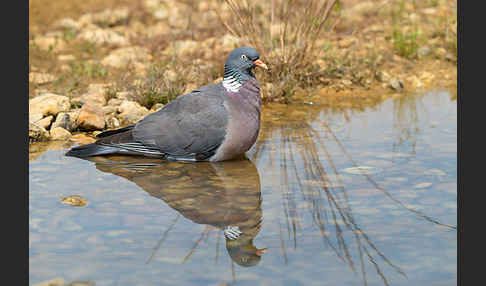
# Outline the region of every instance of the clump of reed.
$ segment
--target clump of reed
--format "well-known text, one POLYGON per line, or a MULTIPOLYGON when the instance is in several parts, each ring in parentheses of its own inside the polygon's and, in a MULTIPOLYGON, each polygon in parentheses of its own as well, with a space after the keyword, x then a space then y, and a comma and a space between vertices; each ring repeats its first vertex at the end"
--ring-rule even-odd
POLYGON ((225 0, 233 17, 225 19, 220 18, 225 27, 233 34, 258 50, 269 64, 270 71, 262 74, 262 81, 272 83, 272 89, 269 95, 269 99, 281 96, 288 97, 297 87, 304 88, 317 84, 319 79, 319 66, 315 63, 316 56, 319 52, 319 47, 316 43, 323 37, 324 33, 332 28, 334 21, 331 16, 339 10, 338 0, 313 0, 309 1, 295 0, 286 1, 282 0, 262 1, 246 0, 241 1, 231 0, 225 0))

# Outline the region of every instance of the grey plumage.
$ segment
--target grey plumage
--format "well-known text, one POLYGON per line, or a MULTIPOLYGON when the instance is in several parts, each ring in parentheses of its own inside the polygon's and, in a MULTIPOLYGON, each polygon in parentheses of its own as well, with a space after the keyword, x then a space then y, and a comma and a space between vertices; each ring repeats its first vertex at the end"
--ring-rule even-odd
POLYGON ((260 87, 251 70, 257 65, 263 64, 258 58, 258 53, 251 48, 242 47, 235 50, 229 55, 225 65, 225 75, 229 74, 238 81, 239 85, 230 89, 224 86, 222 82, 203 86, 174 100, 155 113, 150 114, 137 123, 120 129, 106 131, 98 135, 98 140, 94 143, 73 148, 65 154, 68 156, 85 157, 110 154, 129 154, 163 158, 169 160, 204 161, 219 161, 231 159, 246 152, 256 141, 260 125, 260 87))

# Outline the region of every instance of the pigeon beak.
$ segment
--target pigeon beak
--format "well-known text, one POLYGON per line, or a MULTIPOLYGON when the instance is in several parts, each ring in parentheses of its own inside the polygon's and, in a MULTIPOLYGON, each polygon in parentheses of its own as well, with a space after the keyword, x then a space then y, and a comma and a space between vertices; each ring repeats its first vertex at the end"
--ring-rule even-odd
POLYGON ((262 248, 264 249, 259 249, 256 251, 256 255, 261 256, 267 251, 267 248, 262 248))
POLYGON ((268 70, 268 68, 266 64, 262 61, 259 59, 258 59, 254 61, 254 64, 259 67, 264 68, 266 70, 268 70))

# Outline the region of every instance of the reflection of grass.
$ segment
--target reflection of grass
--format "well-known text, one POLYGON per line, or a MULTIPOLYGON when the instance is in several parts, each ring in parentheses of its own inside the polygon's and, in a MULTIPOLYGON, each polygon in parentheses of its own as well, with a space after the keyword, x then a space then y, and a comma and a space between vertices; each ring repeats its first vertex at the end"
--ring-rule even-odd
MULTIPOLYGON (((263 131, 260 140, 264 141, 274 141, 273 137, 279 138, 279 146, 275 147, 279 152, 269 152, 266 148, 270 145, 261 144, 257 145, 254 155, 256 159, 268 157, 271 162, 277 163, 280 167, 280 190, 285 222, 279 221, 282 251, 285 261, 288 261, 284 232, 281 228, 286 226, 289 240, 293 239, 293 247, 297 248, 297 233, 301 228, 299 221, 305 211, 312 217, 313 224, 319 231, 325 246, 333 250, 339 260, 346 264, 355 272, 360 272, 364 284, 367 285, 367 265, 374 267, 385 286, 390 284, 385 274, 384 268, 390 267, 402 276, 406 277, 405 273, 385 256, 364 229, 357 223, 347 196, 347 191, 331 153, 324 138, 334 141, 345 157, 355 166, 359 166, 348 153, 340 141, 324 120, 319 120, 314 110, 309 108, 305 118, 300 118, 282 125, 277 122, 263 131), (306 203, 306 209, 297 207, 297 197, 301 197, 306 203), (309 122, 318 124, 326 130, 320 134, 309 122), (292 188, 292 183, 297 185, 292 188)), ((450 228, 456 227, 443 224, 424 214, 408 207, 382 187, 369 175, 362 174, 371 185, 399 206, 408 210, 412 213, 433 223, 450 228)))
POLYGON ((418 108, 423 108, 423 105, 417 103, 421 103, 419 98, 416 96, 409 95, 411 96, 403 96, 393 100, 393 106, 394 110, 393 115, 394 119, 393 122, 393 126, 397 135, 398 139, 394 144, 393 149, 395 153, 399 150, 396 150, 406 142, 409 142, 411 146, 411 152, 415 154, 415 148, 416 144, 417 136, 420 131, 418 124, 418 113, 419 115, 418 108))
MULTIPOLYGON (((405 276, 402 270, 391 262, 385 256, 376 246, 365 232, 356 222, 352 213, 339 173, 331 156, 327 150, 324 142, 309 123, 301 120, 298 126, 280 128, 279 138, 281 138, 279 158, 272 156, 271 161, 280 162, 280 170, 282 202, 285 216, 288 236, 293 238, 293 247, 297 247, 297 231, 300 229, 298 219, 302 215, 296 205, 296 196, 301 195, 308 206, 307 210, 312 217, 313 224, 319 229, 324 244, 332 249, 338 258, 355 272, 359 266, 364 284, 367 284, 365 271, 366 261, 374 266, 385 285, 389 285, 377 258, 380 258, 399 273, 405 276), (319 157, 320 151, 324 151, 329 166, 327 169, 319 157), (338 182, 329 182, 330 173, 335 174, 338 182), (353 244, 359 256, 359 262, 354 260, 353 244), (296 180, 298 186, 290 189, 292 179, 296 180), (304 184, 304 182, 312 181, 321 184, 304 184), (328 183, 334 183, 337 187, 328 187, 328 183), (347 236, 348 232, 352 235, 352 239, 347 236), (329 235, 334 231, 335 237, 329 235), (301 161, 303 166, 298 166, 301 161)), ((286 259, 285 241, 281 230, 282 251, 286 259)), ((257 158, 262 157, 261 153, 266 151, 257 147, 256 154, 260 153, 257 158)), ((269 137, 273 136, 270 132, 263 133, 269 137)))

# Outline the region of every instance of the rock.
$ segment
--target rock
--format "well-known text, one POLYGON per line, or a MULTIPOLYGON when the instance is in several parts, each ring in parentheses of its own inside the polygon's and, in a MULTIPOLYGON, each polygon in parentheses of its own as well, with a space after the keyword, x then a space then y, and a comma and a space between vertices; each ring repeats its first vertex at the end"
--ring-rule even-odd
POLYGON ((47 130, 51 124, 54 117, 51 115, 48 116, 36 122, 35 123, 40 126, 46 129, 47 130))
POLYGON ((92 83, 88 85, 87 91, 90 92, 105 92, 113 85, 109 83, 92 83))
POLYGON ((116 117, 112 117, 106 120, 106 125, 108 129, 116 129, 120 127, 120 123, 118 119, 116 117))
POLYGON ((53 81, 56 79, 55 76, 52 75, 47 73, 31 72, 29 74, 29 82, 31 82, 37 84, 45 84, 53 81))
POLYGON ((435 53, 438 58, 442 58, 442 59, 446 57, 447 52, 445 48, 440 47, 436 49, 435 53))
POLYGON ((157 103, 153 105, 151 109, 152 112, 155 112, 163 108, 164 106, 165 105, 161 103, 157 103))
POLYGON ((160 9, 154 10, 152 13, 153 18, 157 20, 165 20, 169 18, 169 12, 166 8, 162 8, 160 9))
POLYGON ((61 127, 54 127, 56 128, 51 128, 50 132, 50 136, 51 140, 69 140, 72 136, 72 134, 68 131, 65 129, 61 127))
POLYGON ((404 91, 403 90, 404 86, 402 81, 400 79, 394 78, 390 80, 388 84, 392 89, 398 92, 404 91))
MULTIPOLYGON (((118 106, 127 98, 121 99, 117 98, 113 98, 109 100, 107 104, 109 106, 118 106)), ((117 96, 119 93, 121 92, 117 93, 117 96)))
POLYGON ((59 38, 60 37, 50 36, 39 36, 34 39, 29 41, 29 44, 36 46, 42 50, 47 51, 58 51, 64 49, 66 45, 65 41, 59 38))
POLYGON ((105 45, 124 46, 129 44, 129 41, 124 37, 113 31, 105 29, 101 29, 97 28, 98 29, 92 29, 86 30, 80 33, 76 38, 83 40, 99 45, 105 45))
POLYGON ((103 106, 106 105, 106 101, 105 94, 104 90, 99 90, 97 91, 92 91, 79 96, 71 99, 72 103, 78 106, 81 106, 89 102, 90 103, 99 105, 103 106))
POLYGON ((80 111, 77 121, 79 128, 85 130, 101 130, 105 128, 105 123, 104 114, 101 106, 92 103, 88 103, 83 105, 80 111))
POLYGON ((122 48, 117 49, 112 52, 101 61, 102 65, 111 66, 117 68, 122 68, 129 64, 143 64, 151 60, 152 58, 147 48, 137 46, 128 47, 122 48))
POLYGON ((84 15, 83 21, 93 23, 103 27, 104 26, 110 26, 110 27, 127 23, 129 18, 129 10, 126 8, 120 8, 118 9, 107 9, 103 11, 97 13, 89 14, 89 13, 84 15))
POLYGON ((34 141, 47 141, 49 138, 49 132, 44 128, 40 126, 35 123, 29 122, 29 140, 34 141))
POLYGON ((161 5, 160 0, 144 0, 143 3, 144 7, 149 10, 153 10, 159 8, 160 8, 161 5))
POLYGON ((56 278, 54 279, 42 282, 35 284, 32 285, 34 286, 63 286, 65 284, 65 280, 62 278, 56 278))
POLYGON ((169 45, 162 53, 164 55, 168 56, 176 54, 181 57, 187 57, 199 51, 199 47, 200 43, 197 42, 192 40, 183 40, 185 41, 181 41, 171 42, 169 45))
POLYGON ((418 47, 417 54, 419 58, 423 58, 427 56, 431 53, 431 49, 427 46, 421 46, 419 49, 418 47))
POLYGON ((81 133, 79 134, 72 135, 71 140, 72 141, 80 144, 83 145, 92 143, 96 141, 96 139, 89 136, 85 134, 81 133))
POLYGON ((448 52, 447 54, 446 52, 445 59, 451 62, 457 62, 457 57, 453 55, 454 54, 448 52))
POLYGON ((29 114, 29 122, 34 122, 34 123, 42 119, 43 117, 43 115, 41 114, 29 114))
POLYGON ((416 89, 421 88, 424 86, 423 82, 415 75, 413 75, 407 78, 409 83, 416 89))
POLYGON ((427 188, 433 185, 432 183, 428 182, 423 182, 425 183, 421 183, 414 185, 414 188, 418 189, 427 188))
POLYGON ((351 167, 343 169, 342 170, 342 171, 347 173, 356 175, 373 174, 381 172, 382 170, 378 168, 369 166, 359 166, 355 167, 351 167))
POLYGON ((43 116, 50 115, 56 115, 60 112, 64 112, 69 110, 71 105, 68 97, 54 94, 50 93, 45 93, 47 94, 42 94, 29 100, 29 114, 42 114, 43 116))
POLYGON ((170 26, 165 22, 159 22, 157 23, 149 26, 145 26, 146 28, 142 31, 141 32, 146 36, 150 38, 153 37, 157 36, 164 35, 168 34, 170 31, 170 26))
POLYGON ((164 78, 171 82, 175 82, 177 80, 178 76, 178 75, 175 71, 167 69, 164 73, 164 78))
POLYGON ((81 207, 85 206, 88 202, 89 201, 82 197, 77 195, 72 195, 74 196, 69 196, 61 199, 60 201, 61 203, 75 207, 81 207))
POLYGON ((351 80, 347 79, 343 79, 342 82, 342 83, 344 86, 348 86, 348 87, 352 85, 353 84, 351 80))
POLYGON ((76 120, 72 120, 70 114, 62 112, 62 113, 57 114, 55 122, 51 125, 51 130, 58 127, 62 128, 70 132, 74 130, 74 122, 72 122, 76 120))
POLYGON ((70 54, 65 54, 67 55, 58 55, 57 58, 59 61, 72 61, 76 60, 76 57, 74 55, 70 54))
POLYGON ((126 124, 130 124, 135 123, 141 119, 143 117, 148 114, 148 109, 140 105, 139 103, 132 101, 131 101, 126 100, 122 102, 118 108, 118 112, 120 113, 118 116, 122 123, 126 124))
MULTIPOLYGON (((70 130, 66 128, 65 129, 71 132, 77 129, 78 127, 78 122, 77 124, 78 119, 81 109, 74 109, 67 113, 69 116, 70 120, 72 123, 72 129, 70 130)), ((63 127, 64 128, 63 126, 59 126, 59 127, 63 127)))
POLYGON ((117 112, 117 106, 111 105, 107 105, 102 107, 103 111, 103 112, 105 115, 114 114, 117 112))
POLYGON ((349 9, 351 13, 355 13, 363 15, 366 15, 373 12, 377 10, 378 8, 375 2, 371 1, 363 1, 354 5, 350 8, 349 9))
POLYGON ((387 72, 383 71, 377 71, 375 75, 375 78, 380 82, 388 82, 391 78, 391 77, 387 72))
POLYGON ((81 28, 81 24, 77 22, 71 18, 63 18, 55 23, 55 27, 63 29, 68 29, 70 30, 77 31, 81 28))
POLYGON ((122 101, 118 104, 120 104, 125 100, 131 100, 132 97, 130 92, 126 91, 120 91, 122 92, 117 92, 116 94, 116 98, 120 100, 122 101))
POLYGON ((426 9, 422 9, 422 13, 428 15, 433 15, 437 13, 437 9, 435 8, 424 8, 426 9))
POLYGON ((349 48, 351 45, 355 44, 356 40, 356 39, 349 37, 348 37, 339 41, 338 44, 339 47, 345 49, 345 48, 349 48))

